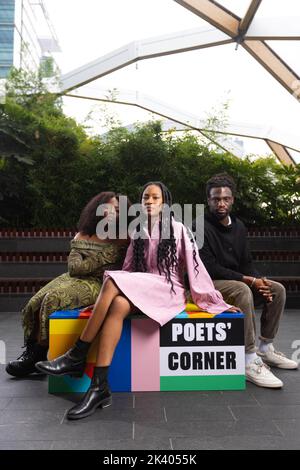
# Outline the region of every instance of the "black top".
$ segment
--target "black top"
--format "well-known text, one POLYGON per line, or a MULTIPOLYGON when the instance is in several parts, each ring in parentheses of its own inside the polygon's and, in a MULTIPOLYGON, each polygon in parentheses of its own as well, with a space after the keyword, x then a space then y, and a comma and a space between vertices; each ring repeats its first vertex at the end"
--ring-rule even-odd
POLYGON ((221 224, 214 215, 209 213, 205 215, 204 234, 204 246, 199 250, 199 254, 206 268, 212 279, 236 280, 241 281, 244 275, 249 276, 260 277, 260 275, 255 269, 253 265, 252 259, 247 240, 247 230, 243 222, 231 214, 231 223, 228 227, 221 224))

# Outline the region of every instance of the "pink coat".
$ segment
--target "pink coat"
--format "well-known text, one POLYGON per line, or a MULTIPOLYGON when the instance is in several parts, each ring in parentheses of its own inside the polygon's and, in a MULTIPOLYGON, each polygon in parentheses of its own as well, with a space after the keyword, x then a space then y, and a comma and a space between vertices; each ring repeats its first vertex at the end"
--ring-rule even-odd
POLYGON ((232 306, 225 302, 220 292, 215 289, 212 281, 198 254, 198 250, 195 243, 198 275, 194 267, 193 252, 193 245, 185 227, 181 222, 173 221, 174 233, 177 247, 178 271, 171 273, 175 294, 171 289, 171 284, 167 282, 164 272, 160 275, 157 266, 157 250, 159 242, 159 224, 157 223, 153 226, 151 237, 147 231, 148 238, 145 242, 145 256, 147 272, 133 272, 133 239, 128 248, 122 271, 105 271, 105 277, 110 276, 122 292, 137 308, 162 326, 178 314, 185 310, 186 302, 186 294, 184 284, 184 273, 187 272, 190 285, 190 289, 193 302, 199 306, 202 310, 211 313, 221 313, 232 306))

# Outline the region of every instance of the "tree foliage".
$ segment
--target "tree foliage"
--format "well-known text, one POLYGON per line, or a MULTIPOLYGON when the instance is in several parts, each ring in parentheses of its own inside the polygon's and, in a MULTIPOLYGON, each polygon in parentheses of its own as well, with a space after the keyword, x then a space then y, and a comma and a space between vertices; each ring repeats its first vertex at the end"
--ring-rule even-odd
POLYGON ((14 70, 7 84, 6 102, 0 105, 0 222, 2 226, 19 227, 60 227, 75 226, 81 209, 92 196, 104 190, 114 190, 128 195, 132 201, 136 202, 142 186, 149 180, 162 180, 172 191, 175 203, 205 203, 205 183, 213 174, 226 171, 235 178, 238 190, 235 206, 236 212, 249 225, 292 225, 300 223, 300 166, 282 166, 272 157, 239 159, 227 153, 214 150, 192 133, 186 132, 180 134, 162 133, 160 122, 151 122, 137 126, 133 132, 115 125, 105 136, 90 137, 86 130, 72 119, 64 115, 60 98, 47 92, 42 76, 14 70))

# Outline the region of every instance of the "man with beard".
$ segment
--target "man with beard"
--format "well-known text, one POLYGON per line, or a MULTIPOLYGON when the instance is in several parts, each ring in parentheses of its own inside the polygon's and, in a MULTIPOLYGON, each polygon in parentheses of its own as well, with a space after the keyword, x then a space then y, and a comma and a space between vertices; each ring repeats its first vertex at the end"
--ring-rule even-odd
POLYGON ((245 315, 245 343, 246 379, 259 386, 271 388, 281 388, 284 384, 271 371, 269 366, 285 369, 296 369, 299 365, 274 349, 273 342, 278 330, 281 316, 284 310, 286 294, 283 284, 262 277, 254 268, 247 241, 247 231, 245 226, 238 218, 231 214, 236 189, 234 180, 226 173, 214 175, 207 183, 206 191, 208 206, 208 212, 205 216, 204 237, 204 245, 199 251, 200 256, 207 270, 212 278, 216 289, 221 292, 226 302, 238 306, 245 315), (256 334, 254 305, 263 305, 261 320, 261 331, 259 347, 255 347, 256 334))

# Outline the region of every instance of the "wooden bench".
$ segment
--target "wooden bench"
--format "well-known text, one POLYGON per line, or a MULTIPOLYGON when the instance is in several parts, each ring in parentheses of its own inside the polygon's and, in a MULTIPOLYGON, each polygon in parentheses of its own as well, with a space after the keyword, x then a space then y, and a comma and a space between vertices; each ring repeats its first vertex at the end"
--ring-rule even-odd
MULTIPOLYGON (((240 390, 245 388, 244 335, 244 315, 226 312, 217 315, 192 311, 195 307, 188 305, 187 309, 162 327, 156 322, 143 315, 131 315, 125 320, 122 335, 118 345, 110 368, 109 379, 110 386, 113 392, 204 390, 240 390)), ((50 316, 50 343, 48 357, 51 360, 66 352, 74 343, 82 331, 92 311, 81 311, 81 308, 67 311, 57 311, 50 316)), ((74 392, 85 392, 89 386, 95 364, 98 339, 96 338, 89 352, 84 376, 78 379, 67 376, 59 377, 49 376, 49 393, 74 392)))

